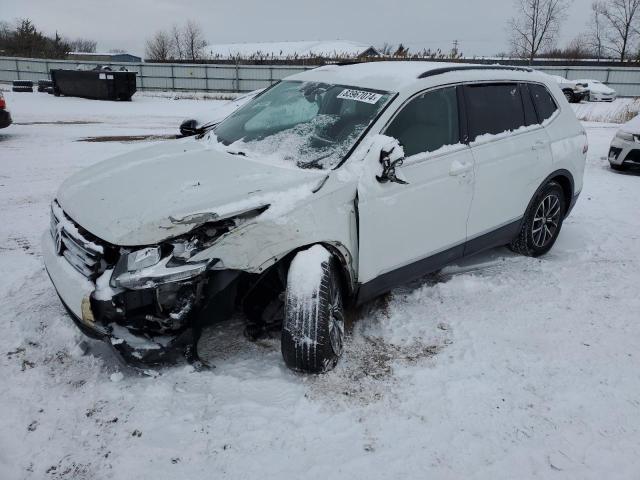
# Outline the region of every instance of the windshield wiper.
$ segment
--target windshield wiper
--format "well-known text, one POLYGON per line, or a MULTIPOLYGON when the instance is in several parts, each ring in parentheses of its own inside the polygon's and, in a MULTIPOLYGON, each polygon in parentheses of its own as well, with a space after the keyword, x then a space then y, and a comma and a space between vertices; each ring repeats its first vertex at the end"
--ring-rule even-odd
POLYGON ((319 163, 320 161, 325 159, 331 156, 332 154, 333 153, 330 153, 326 154, 306 162, 299 161, 295 163, 299 168, 304 169, 309 169, 313 168, 318 169, 323 169, 323 168, 319 163))

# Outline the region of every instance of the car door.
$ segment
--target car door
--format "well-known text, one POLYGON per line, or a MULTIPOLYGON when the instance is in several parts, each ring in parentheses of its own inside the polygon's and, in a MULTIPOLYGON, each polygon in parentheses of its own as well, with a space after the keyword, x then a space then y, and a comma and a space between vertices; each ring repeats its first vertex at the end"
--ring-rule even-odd
POLYGON ((474 197, 468 223, 468 237, 471 244, 466 253, 492 245, 474 242, 478 238, 485 237, 489 243, 509 242, 533 195, 551 166, 549 138, 543 127, 539 125, 527 86, 515 83, 474 84, 465 86, 465 101, 471 148, 473 154, 475 174, 474 197), (492 237, 502 234, 504 238, 492 237))
POLYGON ((359 282, 366 285, 363 296, 372 297, 394 286, 418 277, 461 255, 466 236, 466 225, 473 193, 473 159, 469 147, 461 142, 457 87, 447 87, 424 92, 414 97, 401 108, 382 133, 398 140, 405 150, 404 164, 396 173, 408 184, 380 183, 375 179, 382 169, 376 158, 371 158, 360 181, 358 192, 359 230, 359 282))

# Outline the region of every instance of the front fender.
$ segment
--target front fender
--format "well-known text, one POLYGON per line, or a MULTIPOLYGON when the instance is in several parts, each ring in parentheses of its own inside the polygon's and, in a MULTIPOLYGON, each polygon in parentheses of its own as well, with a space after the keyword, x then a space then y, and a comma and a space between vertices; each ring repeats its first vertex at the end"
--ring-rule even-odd
POLYGON ((261 273, 290 253, 305 246, 318 243, 323 243, 331 246, 343 256, 342 260, 350 271, 351 278, 355 280, 357 269, 357 229, 355 200, 356 182, 341 182, 332 175, 320 190, 296 202, 286 209, 279 205, 272 210, 268 209, 249 223, 245 224, 222 237, 208 249, 201 252, 192 259, 193 262, 214 258, 220 259, 213 268, 239 270, 251 273, 261 273))

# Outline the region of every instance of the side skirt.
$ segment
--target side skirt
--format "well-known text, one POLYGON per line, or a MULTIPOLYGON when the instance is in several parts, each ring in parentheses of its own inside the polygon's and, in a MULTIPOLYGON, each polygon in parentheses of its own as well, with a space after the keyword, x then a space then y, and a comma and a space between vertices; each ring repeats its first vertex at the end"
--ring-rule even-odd
POLYGON ((522 221, 522 217, 497 229, 469 240, 465 243, 464 256, 466 257, 488 249, 509 244, 520 232, 522 221))
POLYGON ((460 258, 473 255, 482 251, 510 243, 512 239, 516 237, 520 229, 522 219, 519 219, 504 226, 475 238, 463 244, 451 248, 439 253, 384 274, 366 283, 359 285, 355 304, 360 305, 396 287, 418 279, 427 274, 438 270, 460 258))

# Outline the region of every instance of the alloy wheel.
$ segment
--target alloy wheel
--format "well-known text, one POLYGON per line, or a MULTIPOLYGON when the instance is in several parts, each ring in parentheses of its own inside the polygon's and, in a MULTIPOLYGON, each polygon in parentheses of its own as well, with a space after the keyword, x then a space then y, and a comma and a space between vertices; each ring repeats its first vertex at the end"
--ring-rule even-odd
POLYGON ((539 203, 534 216, 532 227, 532 237, 534 245, 539 248, 547 246, 553 239, 559 227, 561 211, 561 202, 557 195, 552 193, 548 195, 539 203))

